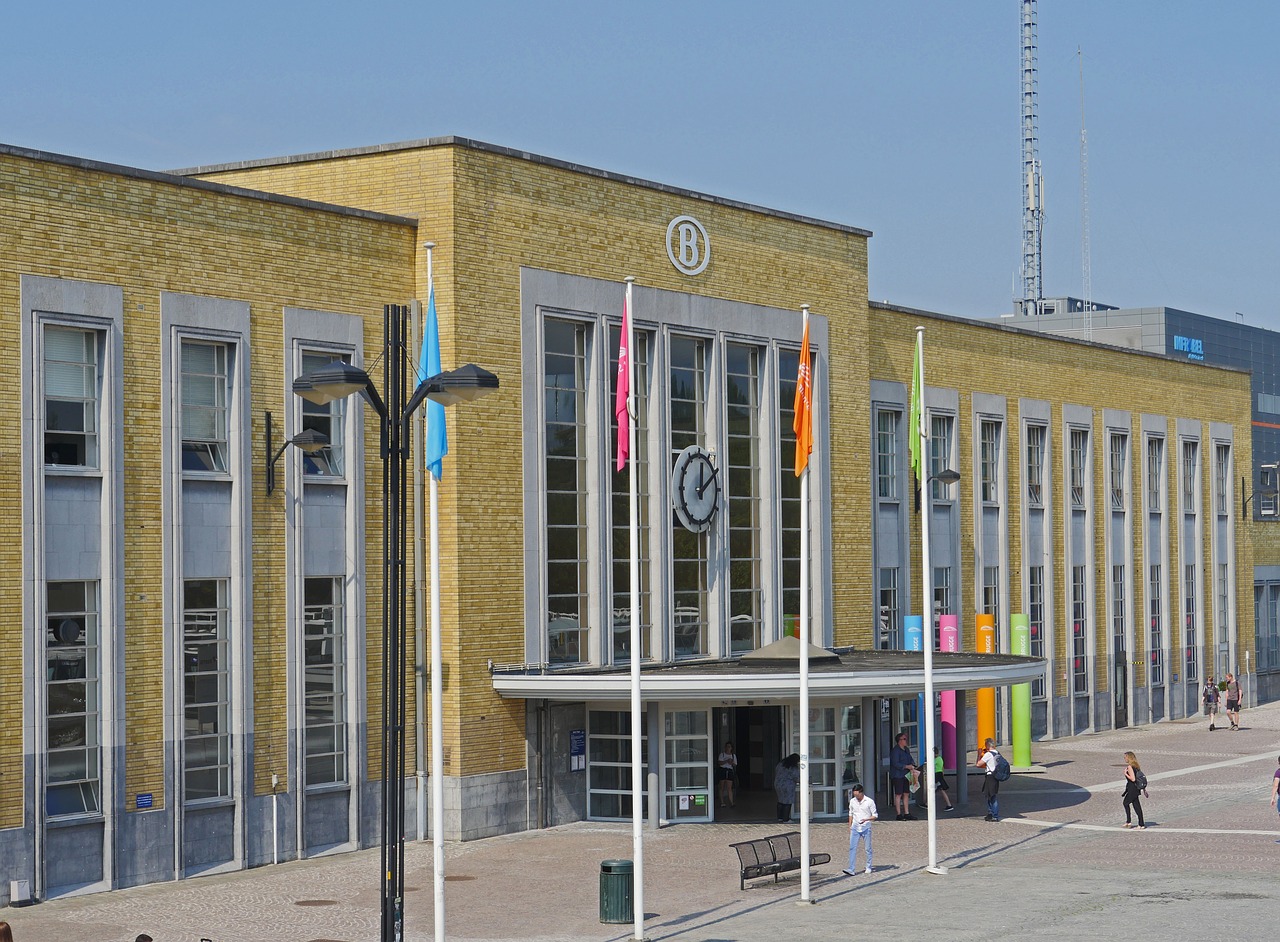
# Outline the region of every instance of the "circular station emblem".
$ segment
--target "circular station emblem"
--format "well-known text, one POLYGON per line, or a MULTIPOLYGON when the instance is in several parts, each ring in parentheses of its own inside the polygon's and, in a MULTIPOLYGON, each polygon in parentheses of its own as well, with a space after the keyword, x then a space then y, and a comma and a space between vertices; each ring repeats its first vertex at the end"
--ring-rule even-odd
POLYGON ((709 238, 705 229, 700 222, 691 216, 682 215, 675 218, 669 223, 666 233, 666 245, 668 257, 675 268, 684 274, 691 276, 697 275, 704 271, 709 262, 711 250, 709 238))

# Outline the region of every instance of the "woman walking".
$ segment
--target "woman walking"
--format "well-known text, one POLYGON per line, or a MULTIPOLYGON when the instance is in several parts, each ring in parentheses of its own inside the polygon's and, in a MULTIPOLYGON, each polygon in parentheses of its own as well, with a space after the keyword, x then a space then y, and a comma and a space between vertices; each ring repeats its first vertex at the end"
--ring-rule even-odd
POLYGON ((1131 811, 1137 814, 1137 829, 1142 830, 1146 828, 1140 800, 1141 793, 1147 782, 1134 752, 1128 750, 1124 754, 1125 764, 1125 783, 1123 799, 1123 805, 1126 817, 1125 828, 1132 828, 1131 811))

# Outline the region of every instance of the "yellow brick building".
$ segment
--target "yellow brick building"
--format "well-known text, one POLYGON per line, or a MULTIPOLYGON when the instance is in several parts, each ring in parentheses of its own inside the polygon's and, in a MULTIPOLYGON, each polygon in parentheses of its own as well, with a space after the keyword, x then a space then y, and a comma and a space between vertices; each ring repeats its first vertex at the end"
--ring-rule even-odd
MULTIPOLYGON (((0 215, 9 252, 0 257, 0 285, 21 412, 11 430, 23 447, 0 451, 12 514, 0 646, 0 880, 28 879, 41 895, 162 880, 377 842, 381 668, 381 464, 372 412, 355 403, 314 407, 290 394, 295 378, 333 357, 372 366, 382 351, 384 303, 426 305, 429 252, 445 368, 473 361, 501 377, 497 394, 449 414, 450 449, 440 490, 445 839, 469 839, 572 820, 630 815, 629 716, 619 699, 631 658, 625 475, 614 471, 614 381, 625 277, 634 282, 642 548, 641 649, 652 684, 645 724, 660 817, 692 821, 726 818, 711 781, 723 740, 739 742, 743 793, 768 793, 773 764, 799 743, 799 715, 780 668, 739 659, 785 636, 799 614, 801 517, 791 423, 803 304, 811 306, 816 444, 810 470, 812 639, 844 653, 811 713, 816 814, 837 815, 850 777, 877 782, 889 730, 919 730, 916 700, 871 683, 857 653, 903 645, 902 618, 919 610, 919 511, 906 456, 914 328, 925 326, 930 470, 957 470, 959 484, 930 483, 935 614, 958 619, 964 652, 974 652, 976 612, 994 614, 1005 656, 1012 613, 1033 615, 1032 653, 1049 665, 1032 701, 1037 735, 1048 737, 1187 715, 1219 615, 1239 650, 1252 645, 1251 543, 1237 530, 1230 484, 1250 462, 1248 375, 868 302, 867 231, 450 137, 420 142, 158 174, 0 147, 0 215), (678 455, 693 449, 713 472, 691 490, 714 495, 701 528, 682 523, 678 455), (325 434, 330 445, 313 456, 283 444, 304 429, 325 434), (1182 579, 1197 587, 1199 603, 1184 620, 1182 579)), ((422 604, 414 605, 408 716, 413 719, 406 796, 414 812, 423 807, 422 604)), ((955 658, 955 688, 1029 680, 1041 662, 955 658)), ((422 520, 421 474, 411 516, 422 520)))

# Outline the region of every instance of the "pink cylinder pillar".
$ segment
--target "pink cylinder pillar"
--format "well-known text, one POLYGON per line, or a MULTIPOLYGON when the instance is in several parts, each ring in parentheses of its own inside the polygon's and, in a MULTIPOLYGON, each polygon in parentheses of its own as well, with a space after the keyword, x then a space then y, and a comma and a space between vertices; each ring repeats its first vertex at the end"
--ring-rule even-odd
MULTIPOLYGON (((941 748, 944 767, 950 769, 956 769, 956 698, 954 690, 943 690, 940 695, 941 705, 941 748)), ((958 615, 941 615, 939 625, 940 647, 942 652, 959 652, 959 638, 958 615)))

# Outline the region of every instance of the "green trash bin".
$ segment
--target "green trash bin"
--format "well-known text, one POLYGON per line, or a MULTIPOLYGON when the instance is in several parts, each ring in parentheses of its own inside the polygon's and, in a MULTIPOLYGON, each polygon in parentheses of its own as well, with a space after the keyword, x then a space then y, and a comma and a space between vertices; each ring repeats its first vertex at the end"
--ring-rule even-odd
POLYGON ((599 919, 601 923, 622 924, 634 922, 634 869, 632 860, 606 860, 601 863, 599 898, 599 919))

